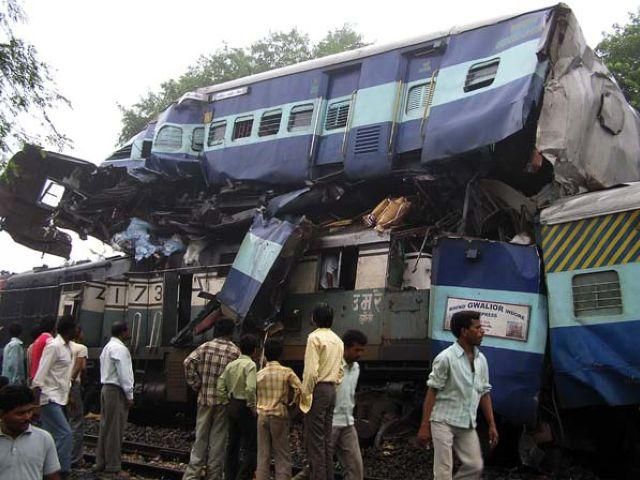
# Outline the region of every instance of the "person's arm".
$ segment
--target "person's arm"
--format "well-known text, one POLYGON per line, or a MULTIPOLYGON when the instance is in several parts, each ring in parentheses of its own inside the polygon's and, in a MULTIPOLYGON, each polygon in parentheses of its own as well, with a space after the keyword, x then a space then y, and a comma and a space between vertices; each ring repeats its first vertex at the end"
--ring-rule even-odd
POLYGON ((216 387, 216 394, 218 403, 223 405, 228 403, 229 394, 226 382, 226 375, 228 371, 228 365, 218 379, 216 387))
POLYGON ((435 404, 437 394, 437 390, 429 387, 425 396, 423 407, 422 422, 421 422, 417 437, 418 441, 421 445, 428 446, 431 442, 431 429, 430 420, 432 411, 435 404))
POLYGON ((72 372, 71 379, 72 382, 75 382, 76 380, 86 368, 86 357, 82 357, 78 355, 75 362, 72 372))
POLYGON ((199 353, 199 348, 190 353, 183 363, 186 383, 197 393, 200 389, 202 384, 202 380, 198 371, 198 364, 200 360, 199 353))
POLYGON ((299 378, 292 369, 289 374, 287 379, 289 387, 293 390, 293 397, 291 402, 291 406, 299 403, 302 389, 302 384, 299 378))
POLYGON ((16 376, 21 384, 26 384, 26 361, 25 350, 22 344, 18 344, 16 350, 17 350, 16 367, 16 376))
POLYGON ((318 379, 319 359, 318 346, 316 345, 315 338, 313 337, 308 339, 305 351, 304 362, 304 367, 302 385, 303 394, 308 395, 312 394, 318 379))
POLYGON ((485 393, 480 399, 480 408, 488 424, 489 429, 488 430, 490 448, 494 448, 498 445, 499 437, 496 426, 492 406, 492 401, 489 393, 485 393))
POLYGON ((257 397, 256 399, 257 381, 257 371, 255 363, 251 362, 246 368, 245 373, 245 389, 246 401, 247 405, 255 415, 256 411, 257 397))
POLYGON ((112 358, 114 362, 118 379, 118 384, 122 389, 126 397, 128 406, 133 406, 134 377, 131 358, 129 353, 126 347, 122 346, 119 348, 112 350, 112 358))
POLYGON ((61 469, 56 450, 55 444, 52 437, 49 435, 45 441, 45 455, 43 463, 43 477, 47 480, 60 480, 60 476, 59 473, 61 469))
POLYGON ((50 369, 54 362, 57 355, 57 352, 54 344, 48 343, 44 348, 40 362, 32 383, 36 402, 39 402, 40 393, 46 379, 49 375, 50 369))

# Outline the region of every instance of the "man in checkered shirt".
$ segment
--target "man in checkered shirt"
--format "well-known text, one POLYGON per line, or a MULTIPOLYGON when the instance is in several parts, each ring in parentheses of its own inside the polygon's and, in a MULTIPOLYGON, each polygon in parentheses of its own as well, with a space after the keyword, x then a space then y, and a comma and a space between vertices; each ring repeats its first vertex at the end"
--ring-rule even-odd
POLYGON ((258 446, 258 463, 256 475, 256 480, 270 480, 270 460, 273 453, 275 468, 275 480, 287 480, 291 478, 292 470, 289 439, 290 427, 288 407, 289 403, 296 403, 299 397, 302 385, 300 380, 292 369, 281 365, 278 361, 282 354, 283 348, 282 342, 275 339, 270 339, 265 342, 264 353, 268 363, 257 375, 258 446))
POLYGON ((225 412, 225 406, 218 404, 216 391, 218 379, 228 364, 240 356, 240 350, 231 341, 235 326, 233 320, 226 318, 221 318, 216 322, 213 340, 205 343, 192 352, 184 361, 185 376, 187 383, 197 394, 196 438, 191 452, 190 461, 182 480, 200 480, 206 465, 206 479, 215 480, 222 478, 226 453, 228 429, 228 422, 225 412))

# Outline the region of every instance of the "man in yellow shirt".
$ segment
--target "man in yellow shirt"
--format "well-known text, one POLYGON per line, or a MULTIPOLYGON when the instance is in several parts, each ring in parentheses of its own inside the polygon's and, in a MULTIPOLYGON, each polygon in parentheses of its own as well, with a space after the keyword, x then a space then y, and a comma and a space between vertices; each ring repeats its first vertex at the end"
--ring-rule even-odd
POLYGON ((300 409, 306 414, 304 419, 306 448, 310 467, 310 480, 333 480, 333 454, 331 442, 333 412, 336 400, 336 386, 341 382, 343 375, 343 356, 344 346, 342 341, 331 329, 333 322, 333 310, 327 303, 319 303, 314 307, 312 320, 317 327, 308 337, 305 353, 302 395, 300 409))
POLYGON ((218 380, 217 389, 217 399, 220 404, 227 404, 226 409, 229 425, 227 452, 227 459, 225 465, 225 480, 252 480, 256 466, 256 428, 256 366, 252 356, 256 353, 257 341, 255 335, 245 334, 240 339, 239 345, 241 354, 237 359, 229 363, 218 380), (244 450, 244 457, 240 463, 240 447, 244 450))

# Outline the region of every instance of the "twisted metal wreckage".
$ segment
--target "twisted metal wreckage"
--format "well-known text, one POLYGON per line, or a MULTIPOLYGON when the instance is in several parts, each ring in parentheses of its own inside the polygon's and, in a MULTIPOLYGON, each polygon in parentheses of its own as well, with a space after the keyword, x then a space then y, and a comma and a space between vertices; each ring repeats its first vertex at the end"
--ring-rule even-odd
MULTIPOLYGON (((3 227, 19 244, 68 259, 71 250, 71 237, 59 229, 76 230, 82 239, 90 235, 116 245, 139 262, 139 268, 165 268, 220 263, 222 247, 241 244, 234 265, 244 262, 244 268, 232 268, 221 293, 211 302, 220 302, 241 319, 253 306, 268 316, 278 306, 278 288, 312 236, 327 230, 354 232, 370 228, 391 229, 392 236, 418 232, 424 238, 420 251, 430 248, 429 240, 444 232, 507 241, 534 242, 534 222, 539 209, 558 197, 640 180, 640 124, 638 114, 627 103, 611 75, 585 42, 572 12, 564 5, 451 30, 386 47, 372 46, 195 91, 169 107, 157 120, 101 165, 28 146, 12 158, 0 182, 0 214, 3 227), (238 112, 267 107, 279 91, 308 81, 312 74, 330 78, 318 85, 311 79, 315 124, 310 136, 311 158, 302 158, 303 171, 280 149, 253 150, 252 162, 247 163, 240 148, 235 148, 238 120, 231 139, 225 137, 222 144, 210 141, 218 136, 215 121, 235 108, 238 112), (391 79, 399 95, 390 95, 388 143, 379 139, 381 158, 359 156, 362 138, 358 130, 351 140, 349 129, 358 123, 358 112, 382 100, 364 94, 363 85, 382 75, 374 62, 395 56, 408 62, 406 82, 400 72, 391 79), (327 130, 330 121, 340 122, 340 110, 337 118, 318 120, 324 112, 329 116, 337 85, 351 74, 357 64, 357 106, 344 115, 336 134, 327 130), (201 124, 200 140, 192 133, 192 151, 175 153, 162 149, 163 128, 180 124, 201 124), (409 112, 413 70, 431 79, 416 122, 396 120, 409 112), (335 160, 319 159, 329 151, 331 137, 342 143, 334 152, 335 160), (459 58, 465 46, 475 45, 475 58, 459 58), (500 68, 515 70, 514 81, 500 79, 500 68), (407 140, 411 125, 419 125, 418 143, 407 140), (458 86, 451 72, 466 65, 458 86), (451 99, 453 88, 467 92, 465 98, 451 99), (518 49, 513 65, 508 64, 509 50, 518 49), (481 71, 488 57, 493 71, 481 71), (346 77, 333 74, 334 69, 346 69, 346 77), (408 93, 406 111, 399 96, 408 93)), ((273 142, 291 141, 291 138, 274 138, 273 142)))

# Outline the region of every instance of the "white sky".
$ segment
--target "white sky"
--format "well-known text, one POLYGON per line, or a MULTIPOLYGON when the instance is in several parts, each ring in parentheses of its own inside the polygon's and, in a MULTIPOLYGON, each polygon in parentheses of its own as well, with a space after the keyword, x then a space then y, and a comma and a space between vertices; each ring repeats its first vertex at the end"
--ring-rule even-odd
MULTIPOLYGON (((52 69, 60 92, 71 101, 73 108, 53 114, 56 126, 74 140, 74 148, 64 152, 96 163, 100 162, 114 150, 121 124, 117 104, 130 106, 149 90, 156 90, 163 81, 180 76, 202 54, 212 53, 226 42, 232 46, 246 46, 273 31, 291 30, 294 26, 317 41, 329 31, 349 22, 368 42, 387 42, 505 15, 550 6, 549 2, 532 0, 436 1, 423 0, 386 3, 369 0, 324 0, 315 4, 299 0, 270 0, 219 1, 111 0, 102 2, 82 0, 21 0, 29 21, 16 30, 37 48, 40 56, 52 69)), ((575 0, 571 4, 589 44, 594 47, 614 23, 627 23, 629 11, 637 11, 640 0, 609 0, 605 2, 575 0)), ((3 231, 0 235, 0 269, 22 271, 44 263, 50 266, 62 264, 63 259, 38 253, 16 244, 3 231)), ((92 255, 89 248, 102 251, 101 243, 76 241, 71 259, 84 259, 92 255)))

